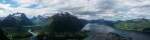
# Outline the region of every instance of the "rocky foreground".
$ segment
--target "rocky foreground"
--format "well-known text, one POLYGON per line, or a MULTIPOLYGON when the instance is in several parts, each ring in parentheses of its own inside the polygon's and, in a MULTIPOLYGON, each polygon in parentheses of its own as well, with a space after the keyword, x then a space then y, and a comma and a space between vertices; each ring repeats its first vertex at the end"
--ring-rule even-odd
POLYGON ((98 33, 92 36, 91 40, 135 40, 135 39, 128 37, 123 37, 115 33, 111 33, 113 32, 106 34, 104 34, 98 33))

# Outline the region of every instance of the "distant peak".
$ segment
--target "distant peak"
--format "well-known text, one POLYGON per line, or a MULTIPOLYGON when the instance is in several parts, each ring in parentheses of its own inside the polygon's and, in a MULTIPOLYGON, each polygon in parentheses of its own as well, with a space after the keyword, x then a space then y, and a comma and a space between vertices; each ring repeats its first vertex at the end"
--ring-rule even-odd
POLYGON ((26 14, 22 13, 16 12, 18 13, 13 13, 12 16, 19 15, 19 14, 24 15, 26 14))

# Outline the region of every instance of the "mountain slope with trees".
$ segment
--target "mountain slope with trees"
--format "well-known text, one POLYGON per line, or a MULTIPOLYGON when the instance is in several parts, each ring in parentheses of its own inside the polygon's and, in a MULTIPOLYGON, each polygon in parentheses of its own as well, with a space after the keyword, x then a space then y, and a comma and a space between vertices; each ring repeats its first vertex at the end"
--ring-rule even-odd
POLYGON ((50 31, 55 32, 76 32, 81 30, 84 26, 80 20, 75 16, 72 15, 67 12, 63 12, 65 13, 60 13, 53 15, 51 20, 50 20, 48 24, 47 22, 47 26, 46 26, 49 31, 50 28, 50 31))
POLYGON ((150 20, 143 18, 139 18, 141 19, 136 19, 124 21, 119 23, 115 24, 115 27, 118 29, 126 30, 130 30, 139 31, 150 32, 150 20))

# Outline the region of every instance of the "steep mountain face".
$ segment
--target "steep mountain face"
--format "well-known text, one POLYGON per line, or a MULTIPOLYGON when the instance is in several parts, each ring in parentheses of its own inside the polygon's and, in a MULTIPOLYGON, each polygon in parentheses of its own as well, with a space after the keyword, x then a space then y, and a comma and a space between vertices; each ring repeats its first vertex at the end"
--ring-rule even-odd
POLYGON ((6 18, 4 17, 0 17, 0 21, 4 20, 6 18))
POLYGON ((16 23, 17 19, 16 19, 11 15, 10 15, 8 16, 3 20, 2 21, 1 23, 3 27, 8 27, 15 26, 15 25, 17 22, 16 23))
POLYGON ((1 20, 0 22, 0 28, 1 26, 1 20))
POLYGON ((82 19, 78 19, 81 21, 82 25, 84 25, 88 24, 88 20, 82 19))
POLYGON ((2 19, 1 25, 2 23, 2 27, 18 27, 26 25, 33 25, 33 23, 28 19, 24 13, 15 13, 11 15, 8 15, 3 21, 2 19))
POLYGON ((39 25, 45 24, 52 18, 49 16, 41 15, 43 16, 39 15, 36 17, 34 15, 34 17, 30 19, 33 23, 39 25))
POLYGON ((58 13, 52 16, 52 17, 51 21, 48 22, 46 28, 47 26, 46 30, 49 30, 53 32, 76 32, 81 30, 84 26, 80 20, 75 16, 68 13, 68 12, 64 12, 62 13, 58 13))
POLYGON ((22 13, 21 16, 21 25, 33 25, 33 23, 28 19, 24 13, 22 13))

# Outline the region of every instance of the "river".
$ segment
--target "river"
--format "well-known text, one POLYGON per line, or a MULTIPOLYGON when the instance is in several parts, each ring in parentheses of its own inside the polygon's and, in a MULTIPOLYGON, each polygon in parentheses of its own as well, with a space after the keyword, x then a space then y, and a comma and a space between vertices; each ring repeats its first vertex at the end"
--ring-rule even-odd
POLYGON ((125 37, 129 37, 133 38, 137 40, 150 40, 150 34, 148 33, 140 32, 132 31, 118 30, 113 28, 109 26, 101 25, 94 23, 96 24, 92 23, 93 24, 88 23, 90 24, 85 25, 85 27, 83 27, 82 31, 86 30, 90 30, 89 35, 88 33, 89 37, 90 37, 96 33, 101 33, 105 34, 111 32, 113 32, 125 37))
POLYGON ((36 35, 37 37, 38 33, 32 32, 30 28, 29 30, 27 31, 33 35, 30 37, 30 40, 37 40, 36 35))

